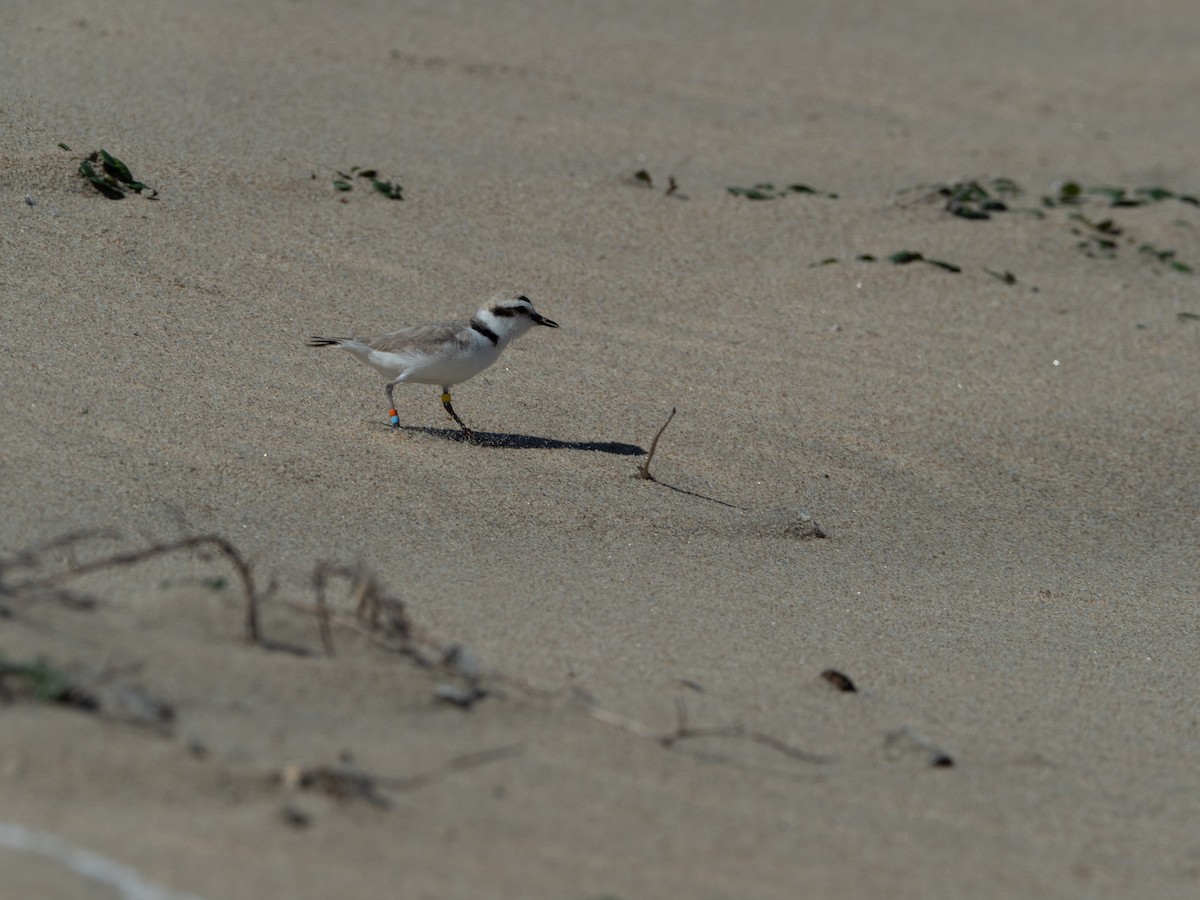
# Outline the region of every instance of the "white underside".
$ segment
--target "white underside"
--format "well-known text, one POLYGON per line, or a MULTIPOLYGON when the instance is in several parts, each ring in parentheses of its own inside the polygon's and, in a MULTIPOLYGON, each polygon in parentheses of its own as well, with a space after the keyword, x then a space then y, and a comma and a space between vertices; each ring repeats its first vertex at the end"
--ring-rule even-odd
POLYGON ((357 342, 347 342, 341 345, 375 370, 389 383, 416 383, 452 386, 472 378, 496 362, 504 346, 493 346, 489 340, 467 349, 453 346, 426 353, 407 352, 401 353, 375 350, 357 342))
POLYGON ((410 354, 384 353, 380 350, 371 350, 364 361, 387 380, 401 384, 408 382, 419 384, 459 384, 476 376, 500 358, 500 348, 488 342, 487 346, 475 348, 468 353, 458 350, 454 353, 425 356, 410 354))

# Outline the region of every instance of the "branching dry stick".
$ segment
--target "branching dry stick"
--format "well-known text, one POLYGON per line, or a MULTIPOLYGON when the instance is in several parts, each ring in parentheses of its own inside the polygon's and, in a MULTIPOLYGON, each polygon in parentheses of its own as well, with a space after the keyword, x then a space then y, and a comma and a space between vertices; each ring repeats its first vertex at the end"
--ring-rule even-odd
MULTIPOLYGON (((254 585, 253 576, 249 565, 228 540, 216 535, 200 535, 165 544, 157 544, 142 550, 113 555, 102 559, 74 566, 70 571, 62 572, 40 578, 31 579, 11 587, 15 589, 32 589, 56 587, 72 579, 94 572, 110 568, 133 565, 154 557, 181 550, 207 546, 214 548, 229 560, 237 572, 243 586, 246 602, 245 635, 250 643, 261 644, 259 629, 258 612, 259 597, 254 585)), ((47 546, 58 546, 65 542, 60 541, 47 546)))
POLYGON ((415 626, 410 626, 408 633, 400 634, 391 623, 400 621, 394 614, 384 621, 380 622, 353 615, 341 614, 329 608, 327 603, 323 608, 318 604, 310 604, 285 599, 284 604, 291 609, 320 618, 326 618, 329 624, 355 633, 372 641, 385 649, 408 656, 421 666, 427 668, 436 668, 437 662, 418 648, 422 646, 432 651, 432 657, 440 658, 441 645, 415 626))
POLYGON ((334 652, 332 627, 336 626, 357 633, 390 650, 407 656, 424 668, 434 668, 444 652, 442 645, 423 632, 412 621, 402 600, 385 594, 376 580, 359 565, 351 567, 321 561, 314 569, 311 577, 317 601, 313 605, 292 601, 284 601, 289 608, 317 617, 326 654, 332 656, 334 652), (349 598, 354 609, 353 614, 340 613, 330 607, 326 593, 326 584, 331 577, 343 577, 350 581, 349 598))
MULTIPOLYGON (((35 546, 21 550, 9 557, 0 557, 0 597, 13 597, 20 591, 37 586, 34 579, 29 577, 22 581, 14 583, 9 580, 9 572, 15 570, 35 570, 41 568, 45 562, 43 557, 54 550, 61 549, 66 551, 68 565, 73 567, 76 563, 74 554, 75 546, 82 541, 92 539, 114 539, 118 535, 107 529, 72 531, 35 546)), ((81 608, 89 608, 93 605, 90 601, 73 598, 63 592, 57 599, 69 605, 81 608)), ((7 617, 12 612, 6 607, 0 607, 0 617, 7 617)))
POLYGON ((418 788, 435 782, 453 773, 479 767, 521 754, 525 750, 522 744, 514 744, 460 755, 449 760, 442 766, 417 775, 400 778, 383 777, 379 779, 380 784, 391 789, 406 790, 418 788))
POLYGON ((686 705, 682 698, 676 698, 675 702, 678 726, 675 731, 657 738, 658 742, 668 749, 678 741, 690 738, 706 737, 739 736, 744 732, 741 724, 736 722, 729 725, 704 728, 694 728, 689 725, 686 705))
POLYGON ((319 791, 338 800, 362 799, 379 808, 386 809, 392 804, 382 790, 405 791, 418 789, 437 782, 455 773, 483 766, 519 755, 525 750, 522 744, 514 744, 464 754, 452 758, 441 766, 414 775, 398 777, 375 775, 359 769, 351 762, 341 761, 337 763, 305 767, 295 763, 287 765, 275 778, 286 788, 299 788, 319 791))
POLYGON ((316 597, 316 614, 318 618, 321 639, 326 655, 333 657, 334 649, 330 624, 331 616, 325 595, 325 587, 328 576, 333 575, 338 575, 352 579, 356 585, 360 580, 360 572, 356 569, 324 562, 320 562, 314 569, 312 576, 316 597))
POLYGON ((635 736, 655 742, 668 749, 684 739, 719 737, 743 738, 770 748, 783 755, 795 760, 810 763, 826 763, 834 761, 832 757, 811 753, 792 746, 773 736, 758 731, 747 731, 741 723, 735 722, 728 725, 703 728, 695 728, 689 725, 686 706, 681 698, 676 698, 677 728, 666 734, 659 733, 639 722, 604 709, 593 702, 588 702, 587 711, 590 716, 605 724, 635 736))
POLYGON ((42 555, 56 549, 67 549, 71 562, 74 566, 74 549, 77 544, 85 540, 113 540, 120 536, 112 529, 81 529, 76 531, 70 532, 31 548, 21 551, 14 560, 5 560, 3 568, 18 566, 32 568, 42 565, 42 555))
POLYGON ((644 480, 654 480, 649 471, 650 464, 656 451, 657 445, 659 440, 674 417, 677 409, 673 407, 669 416, 654 438, 652 442, 646 459, 643 463, 639 470, 640 477, 644 480))
MULTIPOLYGON (((331 625, 335 620, 344 625, 344 618, 332 613, 326 600, 325 587, 329 576, 339 576, 350 580, 350 597, 354 611, 354 621, 381 636, 393 639, 403 645, 411 643, 415 636, 413 627, 402 602, 384 595, 374 577, 366 573, 359 564, 353 567, 322 562, 314 568, 312 579, 316 596, 315 614, 318 618, 323 646, 328 657, 334 655, 331 625)), ((307 607, 297 606, 307 611, 307 607)))
POLYGON ((784 755, 802 762, 815 763, 828 763, 833 761, 833 757, 808 752, 792 746, 772 736, 759 732, 746 732, 745 736, 749 739, 775 750, 784 755))

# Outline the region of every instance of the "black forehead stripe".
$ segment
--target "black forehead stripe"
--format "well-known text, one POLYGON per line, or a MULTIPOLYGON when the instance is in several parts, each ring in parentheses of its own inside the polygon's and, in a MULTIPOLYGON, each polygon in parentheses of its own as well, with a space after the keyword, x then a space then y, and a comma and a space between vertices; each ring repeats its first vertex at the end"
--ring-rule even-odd
POLYGON ((524 295, 519 295, 517 299, 524 302, 531 303, 531 302, 528 297, 524 295))
POLYGON ((506 307, 497 305, 490 308, 489 311, 493 315, 501 317, 511 317, 520 313, 527 313, 527 310, 519 307, 506 307))
POLYGON ((477 319, 473 318, 470 323, 470 327, 488 339, 494 345, 498 345, 499 339, 498 335, 484 324, 477 319))

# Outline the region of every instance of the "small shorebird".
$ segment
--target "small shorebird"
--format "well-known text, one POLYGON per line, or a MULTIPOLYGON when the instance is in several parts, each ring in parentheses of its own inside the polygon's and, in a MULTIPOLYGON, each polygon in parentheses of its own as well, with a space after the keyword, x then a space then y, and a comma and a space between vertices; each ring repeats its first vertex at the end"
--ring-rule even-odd
POLYGON ((525 295, 502 293, 496 295, 470 319, 411 327, 370 338, 339 338, 311 337, 307 343, 309 347, 340 347, 379 372, 385 382, 391 429, 400 427, 393 395, 394 385, 409 382, 438 385, 442 388, 441 403, 469 440, 473 434, 452 407, 449 388, 475 376, 494 363, 510 342, 536 325, 558 328, 558 324, 536 312, 530 300, 525 295))

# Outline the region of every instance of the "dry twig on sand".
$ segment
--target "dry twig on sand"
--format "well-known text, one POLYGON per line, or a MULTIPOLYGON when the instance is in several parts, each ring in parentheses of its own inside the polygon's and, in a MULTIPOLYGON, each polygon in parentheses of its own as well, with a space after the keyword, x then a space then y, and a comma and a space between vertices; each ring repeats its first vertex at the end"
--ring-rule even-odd
POLYGON ((746 729, 741 723, 736 722, 726 725, 700 728, 689 725, 686 705, 680 697, 676 699, 677 726, 673 731, 662 734, 639 722, 604 709, 589 698, 587 702, 587 711, 590 716, 605 724, 641 738, 653 741, 669 749, 684 740, 715 737, 741 738, 760 744, 794 760, 810 763, 826 763, 834 761, 832 757, 812 753, 790 745, 780 739, 765 733, 746 729))
MULTIPOLYGON (((242 582, 246 603, 244 628, 247 641, 261 644, 258 613, 260 598, 255 586, 251 567, 229 541, 217 535, 198 535, 167 543, 159 543, 140 550, 115 554, 85 563, 76 563, 73 557, 74 549, 81 541, 98 537, 114 537, 111 532, 75 532, 63 536, 34 549, 25 551, 13 560, 0 561, 0 595, 14 595, 19 592, 59 589, 66 583, 82 576, 107 569, 134 565, 156 557, 182 550, 210 547, 216 550, 230 561, 242 582), (7 570, 13 568, 35 568, 43 564, 42 556, 50 550, 67 548, 72 554, 71 565, 68 570, 11 583, 3 578, 7 570)), ((73 602, 69 594, 63 591, 56 596, 65 601, 73 602)))
POLYGON ((327 655, 335 655, 331 628, 334 624, 367 637, 389 650, 408 656, 423 667, 432 667, 443 652, 440 645, 422 632, 412 621, 402 600, 385 593, 376 579, 360 566, 347 566, 323 562, 314 567, 312 581, 316 595, 315 607, 297 603, 288 604, 294 609, 316 615, 319 622, 323 646, 327 655), (331 610, 326 598, 326 586, 330 577, 340 577, 350 580, 349 594, 354 610, 353 614, 344 614, 331 610), (422 646, 429 650, 429 655, 421 651, 422 646))
POLYGON ((382 776, 366 772, 355 765, 352 758, 344 756, 335 763, 304 767, 297 763, 290 763, 275 777, 285 787, 317 791, 339 801, 362 800, 380 809, 390 808, 391 803, 384 790, 402 791, 418 789, 434 783, 455 773, 479 767, 521 754, 525 748, 520 743, 476 751, 452 757, 440 766, 410 776, 400 777, 382 776))
POLYGON ((646 459, 639 469, 639 476, 644 480, 655 480, 649 470, 650 464, 654 456, 659 440, 674 417, 677 409, 673 407, 666 421, 655 436, 652 442, 646 459))

